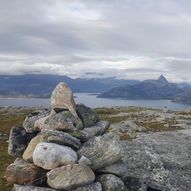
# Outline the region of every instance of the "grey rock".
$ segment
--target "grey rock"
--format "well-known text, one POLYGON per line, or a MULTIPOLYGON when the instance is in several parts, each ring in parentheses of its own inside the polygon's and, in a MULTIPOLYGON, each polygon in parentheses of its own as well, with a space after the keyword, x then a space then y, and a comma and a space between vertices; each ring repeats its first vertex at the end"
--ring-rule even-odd
POLYGON ((102 191, 102 187, 100 183, 98 182, 96 182, 85 186, 79 187, 75 189, 69 191, 102 191))
POLYGON ((98 115, 96 111, 82 104, 78 104, 76 107, 78 116, 80 117, 84 125, 84 127, 88 127, 93 125, 99 120, 98 115))
POLYGON ((97 172, 105 173, 105 174, 109 173, 107 174, 113 174, 120 177, 125 175, 126 173, 127 175, 127 166, 124 162, 120 160, 121 161, 117 161, 116 163, 110 165, 97 170, 97 172))
POLYGON ((88 128, 84 128, 82 131, 83 133, 87 135, 87 139, 89 139, 95 136, 103 135, 107 130, 109 127, 110 123, 107 121, 102 121, 98 122, 92 126, 88 128))
POLYGON ((136 140, 130 141, 125 141, 121 142, 121 147, 122 151, 123 159, 127 165, 127 173, 124 179, 126 186, 131 190, 135 188, 135 185, 137 185, 136 190, 146 191, 148 188, 152 189, 170 191, 178 191, 176 190, 186 191, 191 188, 191 162, 190 158, 191 154, 191 130, 189 129, 187 130, 182 130, 170 132, 159 132, 155 133, 139 134, 136 140))
POLYGON ((44 187, 30 186, 28 186, 24 185, 26 186, 18 185, 15 184, 13 190, 11 191, 57 191, 55 189, 44 187))
POLYGON ((56 87, 52 93, 51 98, 51 109, 53 110, 62 109, 66 109, 73 113, 73 114, 77 115, 76 112, 76 105, 73 98, 73 94, 71 89, 70 88, 66 83, 62 82, 60 82, 56 87))
POLYGON ((26 185, 24 184, 33 185, 41 185, 46 179, 46 172, 40 168, 36 167, 33 163, 30 163, 21 159, 17 158, 14 163, 9 165, 6 170, 5 177, 7 181, 8 182, 13 184, 26 185))
POLYGON ((84 143, 78 152, 79 157, 84 156, 91 160, 92 166, 91 164, 92 169, 96 170, 101 168, 112 164, 119 160, 121 158, 120 154, 119 137, 112 134, 106 134, 102 136, 95 137, 84 143))
POLYGON ((47 173, 47 182, 49 186, 55 189, 60 189, 67 190, 74 189, 78 187, 83 186, 87 184, 91 184, 95 180, 95 176, 93 171, 87 166, 76 164, 71 164, 69 165, 54 169, 47 173))
POLYGON ((30 140, 35 136, 36 136, 36 133, 32 132, 31 133, 27 132, 26 131, 24 128, 20 127, 13 127, 10 132, 9 141, 8 149, 8 153, 12 156, 18 157, 22 156, 22 155, 26 148, 30 140))
POLYGON ((74 149, 79 149, 81 145, 81 144, 80 140, 74 137, 67 133, 61 131, 53 130, 43 129, 41 132, 41 133, 43 137, 46 142, 50 142, 62 145, 68 146, 73 148, 74 149))
POLYGON ((49 113, 49 111, 47 110, 41 110, 39 111, 35 111, 26 117, 23 123, 23 126, 27 132, 31 132, 36 131, 38 130, 34 128, 34 125, 37 120, 41 118, 46 117, 49 113))
POLYGON ((123 191, 125 190, 125 186, 122 180, 116 176, 111 174, 103 174, 105 175, 101 175, 97 177, 97 180, 101 183, 102 187, 102 190, 105 191, 123 191))
POLYGON ((109 127, 110 123, 107 121, 100 121, 98 122, 92 126, 87 128, 85 128, 82 130, 69 131, 71 132, 69 133, 75 137, 79 138, 82 142, 88 141, 91 138, 95 136, 103 135, 107 130, 109 127))
POLYGON ((67 131, 70 130, 75 130, 82 129, 83 127, 82 121, 76 116, 71 113, 72 112, 66 111, 61 111, 63 112, 56 113, 51 115, 46 119, 44 123, 45 123, 44 129, 57 130, 67 131))
POLYGON ((91 162, 87 157, 83 156, 81 156, 81 157, 78 161, 78 163, 82 165, 91 166, 91 162))
POLYGON ((65 165, 72 163, 75 163, 77 160, 77 155, 75 151, 69 147, 65 146, 63 146, 53 143, 39 143, 36 147, 33 153, 33 161, 35 165, 40 167, 44 169, 50 170, 60 166, 65 165))

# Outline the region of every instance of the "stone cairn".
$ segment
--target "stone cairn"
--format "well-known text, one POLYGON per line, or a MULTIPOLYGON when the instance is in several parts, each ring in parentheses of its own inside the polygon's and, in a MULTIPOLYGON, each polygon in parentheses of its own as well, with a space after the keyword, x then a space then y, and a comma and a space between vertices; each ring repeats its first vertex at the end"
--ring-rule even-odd
POLYGON ((109 122, 105 121, 100 121, 96 112, 82 104, 76 105, 73 98, 73 93, 66 83, 61 82, 56 87, 51 96, 51 110, 42 110, 36 111, 26 117, 23 123, 23 127, 13 127, 10 132, 8 152, 11 155, 17 157, 14 163, 8 166, 5 175, 7 182, 14 184, 13 191, 53 191, 57 190, 72 191, 121 191, 125 189, 124 184, 120 177, 124 175, 126 171, 125 165, 121 159, 119 141, 119 137, 107 132, 109 127, 109 122))

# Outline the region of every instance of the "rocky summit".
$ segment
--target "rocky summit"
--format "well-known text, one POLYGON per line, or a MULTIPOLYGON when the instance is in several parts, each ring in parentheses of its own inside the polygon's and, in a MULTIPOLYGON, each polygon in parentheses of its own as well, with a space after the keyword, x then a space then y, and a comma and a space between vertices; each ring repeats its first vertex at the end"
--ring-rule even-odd
MULTIPOLYGON (((110 112, 102 108, 94 110, 84 105, 75 103, 71 89, 66 83, 59 83, 52 94, 51 101, 51 108, 36 111, 27 116, 23 123, 23 127, 13 127, 10 132, 9 140, 8 153, 16 158, 15 162, 9 165, 6 170, 5 177, 8 183, 14 184, 13 191, 191 191, 191 185, 191 112, 187 111, 179 113, 149 109, 121 108, 110 108, 110 112)), ((160 80, 165 83, 164 79, 160 80)))

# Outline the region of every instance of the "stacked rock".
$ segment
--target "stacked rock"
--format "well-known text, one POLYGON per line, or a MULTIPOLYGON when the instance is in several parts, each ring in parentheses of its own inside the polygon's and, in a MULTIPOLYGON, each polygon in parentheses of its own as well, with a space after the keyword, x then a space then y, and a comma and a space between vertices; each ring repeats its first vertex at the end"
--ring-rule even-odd
POLYGON ((8 166, 5 175, 7 181, 14 184, 13 191, 53 191, 57 190, 80 191, 121 191, 125 189, 124 184, 120 177, 122 177, 126 171, 126 167, 121 159, 119 141, 119 137, 107 132, 110 123, 106 121, 100 121, 96 112, 84 105, 76 105, 73 98, 73 93, 66 83, 61 82, 57 86, 51 95, 51 110, 36 111, 30 115, 24 120, 22 128, 18 127, 13 127, 10 133, 8 151, 10 155, 17 157, 14 163, 8 166))

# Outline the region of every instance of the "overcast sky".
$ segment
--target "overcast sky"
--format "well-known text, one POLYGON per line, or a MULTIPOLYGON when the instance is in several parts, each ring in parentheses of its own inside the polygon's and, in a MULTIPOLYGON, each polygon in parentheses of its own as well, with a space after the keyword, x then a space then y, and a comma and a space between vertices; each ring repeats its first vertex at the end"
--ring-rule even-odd
POLYGON ((140 79, 157 78, 160 74, 164 74, 171 81, 191 81, 191 1, 187 0, 15 0, 11 1, 7 0, 0 0, 0 74, 20 74, 37 73, 67 75, 73 77, 95 77, 114 76, 118 78, 133 79, 140 79))

